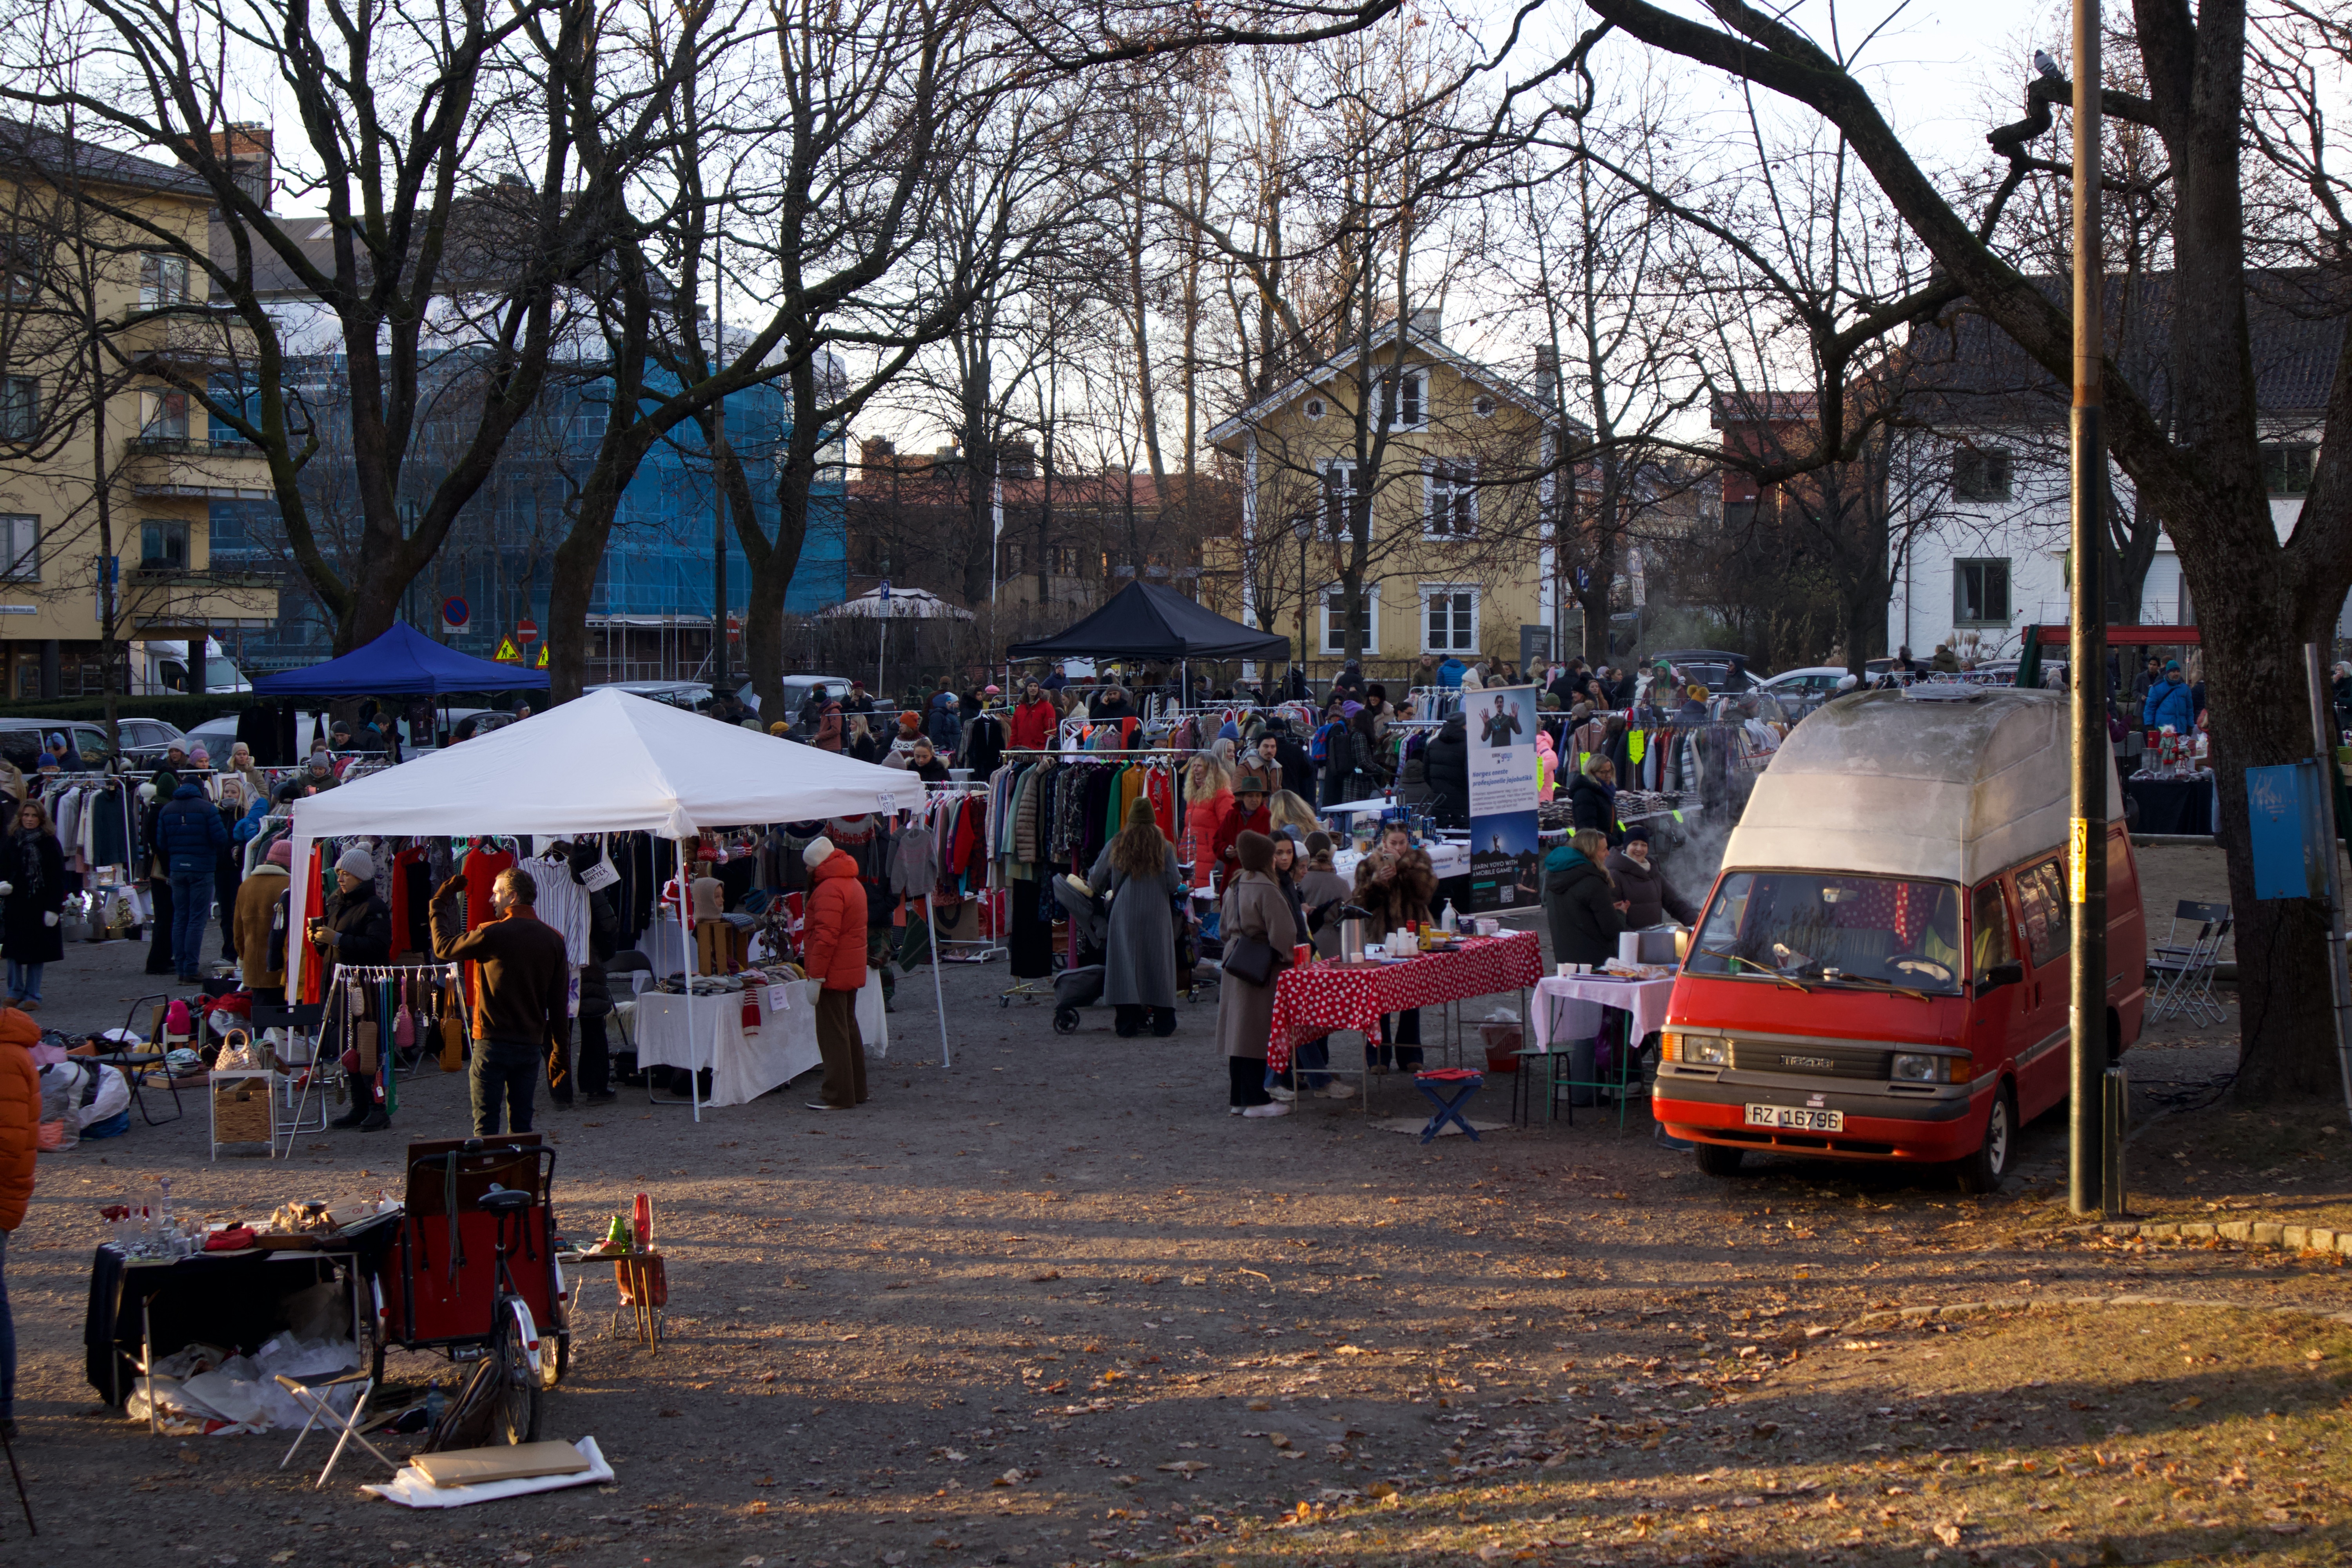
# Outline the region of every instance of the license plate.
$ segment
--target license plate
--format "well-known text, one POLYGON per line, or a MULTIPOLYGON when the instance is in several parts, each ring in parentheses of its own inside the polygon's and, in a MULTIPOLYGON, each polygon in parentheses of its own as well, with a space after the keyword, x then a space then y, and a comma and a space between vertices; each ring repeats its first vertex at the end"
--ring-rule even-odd
POLYGON ((1843 1131, 1843 1114, 1836 1110, 1783 1107, 1749 1103, 1745 1106, 1746 1123, 1749 1126, 1812 1131, 1839 1132, 1843 1131))

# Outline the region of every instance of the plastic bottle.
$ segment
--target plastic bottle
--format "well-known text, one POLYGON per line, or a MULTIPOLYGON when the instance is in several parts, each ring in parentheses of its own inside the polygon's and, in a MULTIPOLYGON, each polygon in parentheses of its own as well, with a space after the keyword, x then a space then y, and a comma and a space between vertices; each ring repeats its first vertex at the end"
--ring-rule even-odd
POLYGON ((1437 924, 1442 932, 1452 934, 1459 931, 1458 917, 1449 899, 1441 910, 1437 924))

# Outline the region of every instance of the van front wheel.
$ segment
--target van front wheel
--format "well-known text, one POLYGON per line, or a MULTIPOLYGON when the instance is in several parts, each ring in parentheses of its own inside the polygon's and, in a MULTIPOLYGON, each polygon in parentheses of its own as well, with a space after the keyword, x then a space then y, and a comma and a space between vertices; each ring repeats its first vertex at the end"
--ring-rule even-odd
POLYGON ((2014 1151, 2015 1120, 2010 1091, 2005 1088, 1997 1090, 1979 1149, 1958 1163, 1958 1183, 1964 1192, 1979 1194, 1997 1192, 2005 1177, 2014 1151))
POLYGON ((1698 1142, 1693 1145, 1695 1159, 1700 1173, 1713 1177, 1727 1178, 1738 1175, 1741 1170, 1745 1152, 1740 1148, 1698 1142))

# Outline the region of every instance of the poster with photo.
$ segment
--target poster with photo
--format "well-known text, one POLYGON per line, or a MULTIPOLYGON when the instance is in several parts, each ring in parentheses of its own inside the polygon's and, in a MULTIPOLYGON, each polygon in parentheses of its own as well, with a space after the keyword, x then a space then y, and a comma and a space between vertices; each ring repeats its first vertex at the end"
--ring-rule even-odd
POLYGON ((1476 913, 1525 907, 1540 901, 1538 880, 1540 855, 1538 840, 1538 756, 1536 742, 1538 688, 1529 685, 1463 693, 1467 743, 1471 863, 1470 908, 1476 913))

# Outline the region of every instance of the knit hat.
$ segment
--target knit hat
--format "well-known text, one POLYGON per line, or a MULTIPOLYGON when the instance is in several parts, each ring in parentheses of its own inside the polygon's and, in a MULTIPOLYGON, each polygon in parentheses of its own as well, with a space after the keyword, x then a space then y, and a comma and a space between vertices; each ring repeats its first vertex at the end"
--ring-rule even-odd
POLYGON ((338 873, 351 875, 362 881, 373 881, 375 868, 372 856, 363 848, 355 847, 343 852, 335 864, 338 873))
POLYGON ((1271 837, 1246 829, 1236 840, 1236 856, 1243 870, 1270 871, 1274 862, 1274 845, 1271 837))
POLYGON ((805 866, 812 870, 821 866, 835 853, 835 847, 830 838, 821 836, 804 847, 803 857, 805 866))
POLYGON ((767 733, 774 737, 783 737, 788 736, 792 725, 786 721, 779 721, 768 725, 767 733))
POLYGON ((281 837, 272 844, 265 853, 264 863, 290 869, 292 855, 291 839, 281 837))
POLYGON ((1649 842, 1651 836, 1646 826, 1637 825, 1627 829, 1626 834, 1627 842, 1649 842))
POLYGON ((2182 668, 2178 658, 2166 660, 2164 667, 2165 671, 2168 672, 2178 670, 2182 668))
POLYGON ((188 753, 189 761, 200 766, 206 764, 209 760, 208 751, 202 744, 198 744, 188 753))
POLYGON ((310 766, 326 768, 331 766, 331 759, 328 752, 322 748, 312 752, 308 759, 310 766))

